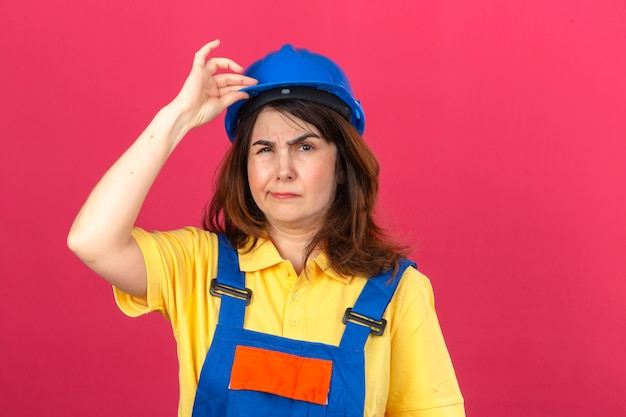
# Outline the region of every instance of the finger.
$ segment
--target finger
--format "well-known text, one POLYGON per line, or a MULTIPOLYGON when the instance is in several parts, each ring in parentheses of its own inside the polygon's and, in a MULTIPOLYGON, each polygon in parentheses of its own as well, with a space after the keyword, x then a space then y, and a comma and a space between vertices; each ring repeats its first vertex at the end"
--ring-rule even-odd
POLYGON ((207 61, 205 65, 206 70, 211 74, 215 73, 219 69, 225 70, 229 70, 234 72, 239 73, 243 72, 244 68, 231 59, 225 58, 221 58, 212 58, 207 61))
POLYGON ((243 75, 228 73, 218 74, 214 78, 219 88, 229 86, 250 86, 255 85, 259 82, 256 79, 243 75))
POLYGON ((222 97, 227 95, 228 94, 235 92, 241 91, 241 90, 246 87, 238 86, 227 86, 219 88, 219 96, 222 97))
POLYGON ((210 52, 216 48, 220 45, 220 39, 216 39, 204 45, 201 49, 196 52, 194 59, 194 65, 204 65, 207 57, 210 53, 210 52))

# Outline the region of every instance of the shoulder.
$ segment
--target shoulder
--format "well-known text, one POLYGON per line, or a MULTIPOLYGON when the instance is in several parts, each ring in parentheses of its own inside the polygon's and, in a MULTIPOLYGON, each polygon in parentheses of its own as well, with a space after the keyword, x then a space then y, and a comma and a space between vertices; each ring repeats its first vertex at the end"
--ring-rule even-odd
POLYGON ((400 320, 407 315, 413 316, 415 320, 415 315, 422 318, 434 313, 434 295, 430 279, 420 271, 411 266, 406 269, 401 278, 393 298, 389 306, 389 315, 396 320, 400 320))
POLYGON ((423 295, 432 296, 432 287, 430 279, 415 267, 411 266, 404 271, 398 286, 398 292, 414 297, 423 296, 423 295))

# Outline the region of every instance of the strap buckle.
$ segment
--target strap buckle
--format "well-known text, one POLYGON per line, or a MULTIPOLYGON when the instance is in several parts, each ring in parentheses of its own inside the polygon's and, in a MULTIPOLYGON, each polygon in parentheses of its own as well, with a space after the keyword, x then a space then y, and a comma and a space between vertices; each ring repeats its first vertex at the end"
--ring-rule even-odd
POLYGON ((247 288, 244 290, 237 288, 218 283, 216 279, 212 279, 210 287, 210 295, 221 297, 222 295, 226 295, 235 298, 246 301, 246 305, 250 304, 252 296, 252 291, 247 288))
POLYGON ((348 322, 352 322, 370 328, 370 332, 372 335, 379 336, 383 335, 387 322, 385 319, 381 319, 381 322, 362 315, 353 312, 351 308, 347 308, 342 320, 345 325, 348 322))

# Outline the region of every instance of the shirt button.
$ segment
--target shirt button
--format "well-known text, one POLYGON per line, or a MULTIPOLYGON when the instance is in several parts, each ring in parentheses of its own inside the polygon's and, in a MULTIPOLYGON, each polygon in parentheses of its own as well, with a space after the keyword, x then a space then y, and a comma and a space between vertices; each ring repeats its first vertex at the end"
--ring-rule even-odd
POLYGON ((291 318, 290 324, 293 326, 295 326, 299 324, 299 320, 295 318, 293 318, 292 320, 291 318))
POLYGON ((292 297, 293 297, 293 299, 297 301, 301 299, 301 294, 299 292, 295 292, 292 297))

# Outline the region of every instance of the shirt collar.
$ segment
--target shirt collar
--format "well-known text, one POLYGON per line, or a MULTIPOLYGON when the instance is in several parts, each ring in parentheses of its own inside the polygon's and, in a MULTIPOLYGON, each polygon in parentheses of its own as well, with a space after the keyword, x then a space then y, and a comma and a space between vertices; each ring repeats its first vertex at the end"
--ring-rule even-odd
POLYGON ((347 284, 352 280, 352 276, 345 276, 340 274, 333 269, 330 265, 330 261, 325 253, 321 253, 313 260, 321 270, 329 276, 345 284, 347 284))
POLYGON ((284 261, 271 241, 266 239, 258 238, 253 248, 248 251, 247 248, 238 250, 239 254, 239 263, 241 271, 248 272, 258 271, 280 263, 284 261))
MULTIPOLYGON (((261 270, 281 263, 284 261, 271 241, 267 239, 259 238, 253 248, 249 252, 244 249, 238 249, 240 270, 244 272, 252 272, 261 270)), ((337 280, 345 284, 349 283, 352 279, 352 277, 339 274, 334 269, 330 267, 330 262, 325 253, 322 253, 312 260, 323 272, 332 278, 337 280)))

